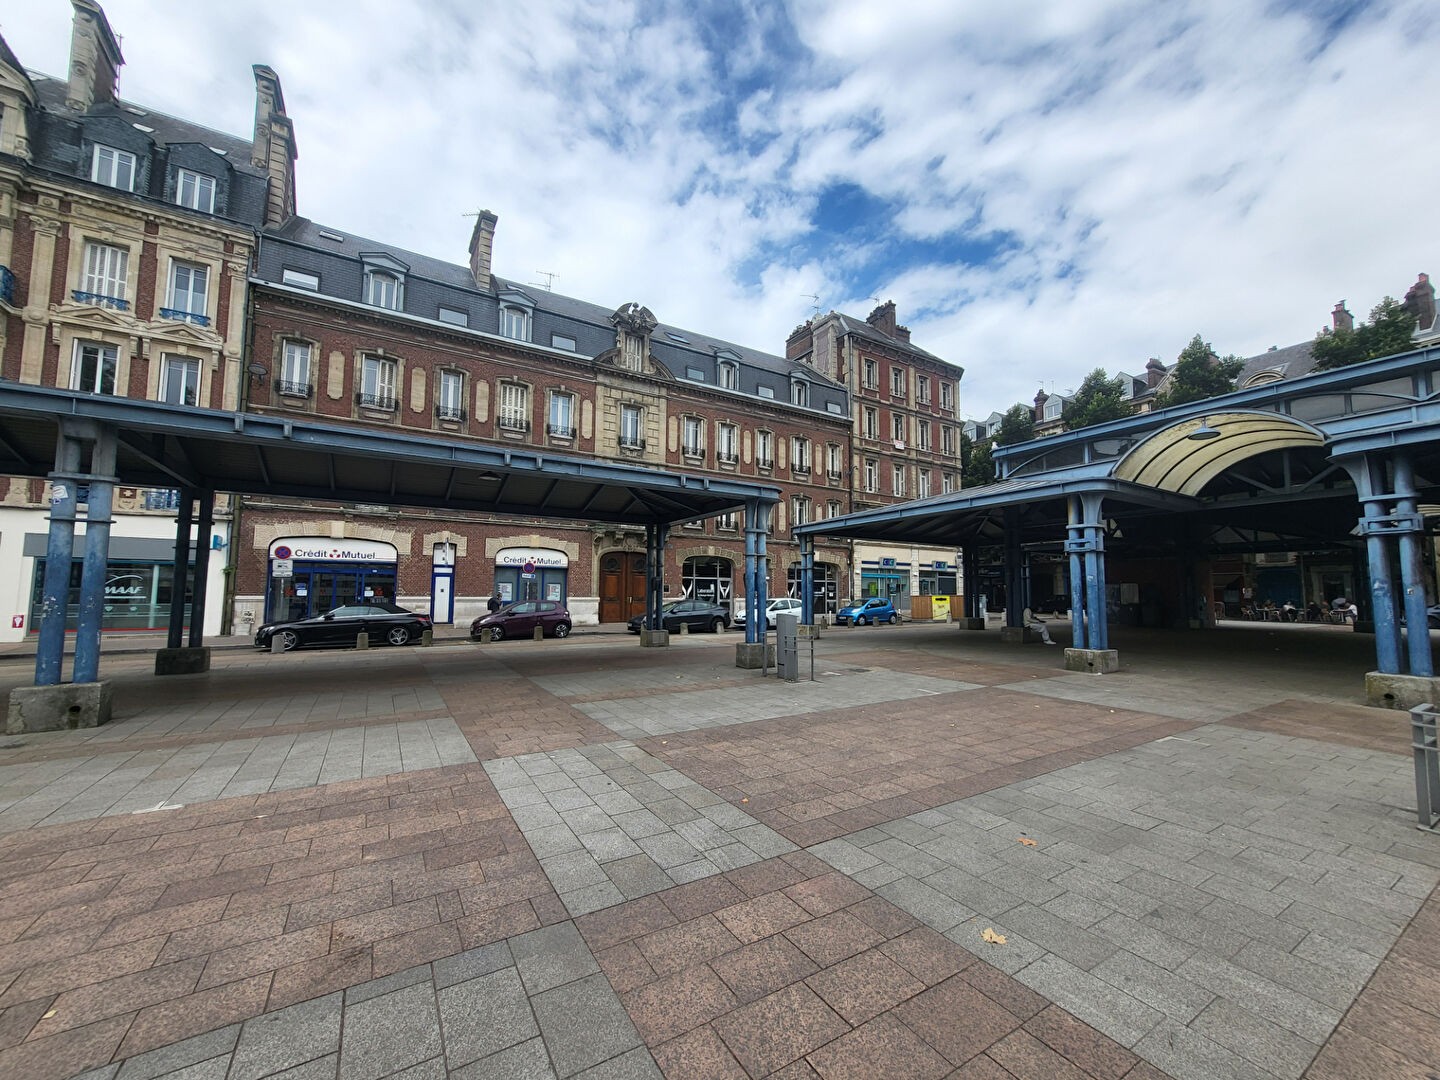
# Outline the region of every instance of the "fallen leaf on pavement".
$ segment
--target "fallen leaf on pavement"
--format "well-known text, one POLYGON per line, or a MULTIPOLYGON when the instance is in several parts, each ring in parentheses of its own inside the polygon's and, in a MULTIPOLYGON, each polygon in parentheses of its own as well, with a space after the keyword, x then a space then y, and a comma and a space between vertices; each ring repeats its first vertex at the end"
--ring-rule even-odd
POLYGON ((997 933, 987 926, 982 933, 982 939, 990 944, 1007 944, 1007 938, 1003 935, 997 933))
POLYGON ((1037 842, 1033 839, 1026 837, 1018 837, 1018 842, 1026 846, 1036 846, 1037 842))

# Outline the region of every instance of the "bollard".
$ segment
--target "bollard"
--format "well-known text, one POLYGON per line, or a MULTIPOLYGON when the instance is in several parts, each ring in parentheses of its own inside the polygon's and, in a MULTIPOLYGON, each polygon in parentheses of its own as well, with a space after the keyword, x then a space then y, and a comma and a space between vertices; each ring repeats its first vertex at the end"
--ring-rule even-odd
POLYGON ((489 629, 482 626, 479 636, 472 639, 477 644, 484 644, 489 638, 489 629))
POLYGON ((270 646, 270 650, 272 654, 277 655, 283 654, 284 650, 283 639, 282 634, 276 633, 272 635, 270 646))
POLYGON ((687 622, 681 622, 679 629, 681 636, 687 636, 690 632, 690 624, 687 622))
POLYGON ((369 647, 369 634, 363 631, 357 634, 356 645, 357 650, 367 650, 369 647))
POLYGON ((420 645, 423 647, 429 647, 433 645, 433 629, 427 628, 422 632, 420 645))
POLYGON ((542 625, 536 625, 533 630, 533 640, 538 641, 542 641, 544 636, 542 625))

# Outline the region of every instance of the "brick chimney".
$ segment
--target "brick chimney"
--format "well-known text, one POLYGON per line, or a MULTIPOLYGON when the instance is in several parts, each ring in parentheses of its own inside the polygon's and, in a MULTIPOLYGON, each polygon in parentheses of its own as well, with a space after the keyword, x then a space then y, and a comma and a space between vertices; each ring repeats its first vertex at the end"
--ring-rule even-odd
POLYGON ((1345 300, 1336 303, 1332 311, 1332 320, 1334 331, 1352 331, 1354 327, 1354 316, 1345 308, 1345 300))
POLYGON ((495 214, 487 210, 482 210, 476 216, 476 221, 469 244, 469 263, 476 286, 485 291, 492 289, 492 276, 491 267, 494 239, 498 218, 495 214))
POLYGON ((1044 417, 1044 408, 1049 396, 1042 388, 1037 391, 1034 399, 1033 412, 1033 418, 1036 423, 1043 421, 1044 417))
POLYGON ((896 306, 893 301, 886 301, 874 309, 866 318, 867 323, 886 336, 893 338, 897 337, 897 329, 896 306))
POLYGON ((812 351, 813 347, 813 319, 796 327, 786 339, 785 355, 787 360, 794 360, 812 351))
POLYGON ((264 65, 254 65, 252 69, 256 86, 256 109, 251 164, 268 172, 269 182, 264 225, 281 226, 296 215, 295 165, 298 155, 292 121, 287 117, 280 81, 274 70, 264 65))
POLYGON ((78 112, 86 112, 95 104, 115 102, 119 68, 124 64, 118 42, 100 5, 92 0, 72 0, 73 17, 66 106, 78 112))
POLYGON ((1167 374, 1167 370, 1162 362, 1157 358, 1149 358, 1145 368, 1145 379, 1147 389, 1153 389, 1157 387, 1167 374))
POLYGON ((1436 323, 1436 312, 1435 289, 1426 273, 1419 273, 1416 283, 1405 294, 1404 307, 1416 317, 1417 331, 1424 332, 1430 330, 1436 323))
POLYGON ((911 339, 911 332, 909 328, 905 326, 901 326, 897 325, 895 329, 895 336, 900 340, 904 342, 909 343, 911 339))

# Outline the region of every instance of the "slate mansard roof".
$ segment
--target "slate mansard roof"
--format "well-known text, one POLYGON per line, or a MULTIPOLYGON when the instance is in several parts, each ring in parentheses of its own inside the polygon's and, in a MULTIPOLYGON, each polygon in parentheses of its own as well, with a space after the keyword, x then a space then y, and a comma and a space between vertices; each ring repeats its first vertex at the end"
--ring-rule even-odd
MULTIPOLYGON (((286 269, 319 277, 319 295, 363 306, 366 259, 404 273, 403 315, 439 323, 441 307, 465 313, 468 331, 500 335, 500 308, 511 302, 532 309, 531 344, 551 348, 556 335, 574 340, 575 348, 561 351, 592 358, 615 347, 614 309, 496 276, 489 291, 478 288, 467 265, 458 265, 354 235, 297 216, 279 228, 262 232, 255 277, 258 282, 283 287, 286 269)), ((773 395, 762 399, 789 407, 792 376, 809 382, 809 410, 849 419, 848 397, 844 387, 807 365, 662 322, 651 335, 651 353, 680 381, 719 389, 718 365, 724 359, 739 365, 739 395, 760 399, 763 386, 773 395)), ((464 328, 446 323, 448 330, 464 332, 464 328)))

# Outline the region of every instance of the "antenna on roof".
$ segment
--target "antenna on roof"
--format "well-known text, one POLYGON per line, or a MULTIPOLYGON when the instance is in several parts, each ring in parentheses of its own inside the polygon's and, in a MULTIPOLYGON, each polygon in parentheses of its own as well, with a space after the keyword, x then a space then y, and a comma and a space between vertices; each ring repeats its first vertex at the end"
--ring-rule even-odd
POLYGON ((559 276, 558 273, 536 270, 537 275, 546 279, 543 283, 539 282, 531 283, 543 288, 547 291, 552 291, 553 281, 559 276))
POLYGON ((802 298, 809 299, 812 303, 813 315, 818 317, 820 311, 819 296, 815 294, 801 294, 802 298))

